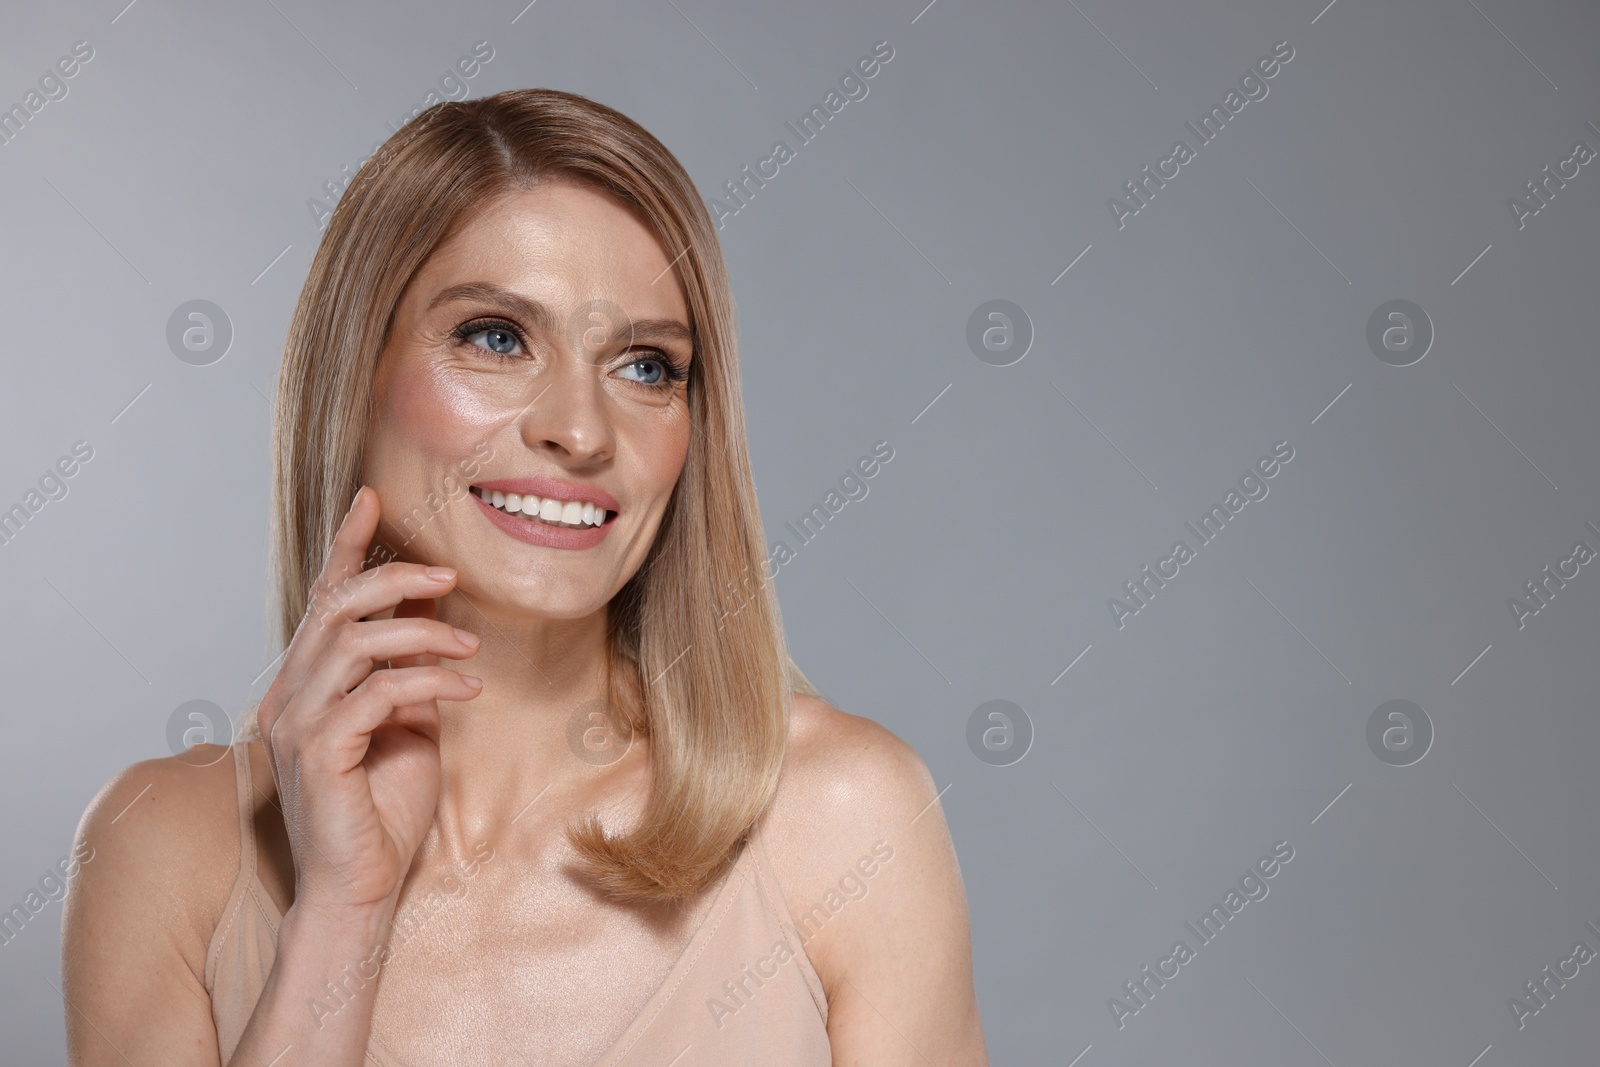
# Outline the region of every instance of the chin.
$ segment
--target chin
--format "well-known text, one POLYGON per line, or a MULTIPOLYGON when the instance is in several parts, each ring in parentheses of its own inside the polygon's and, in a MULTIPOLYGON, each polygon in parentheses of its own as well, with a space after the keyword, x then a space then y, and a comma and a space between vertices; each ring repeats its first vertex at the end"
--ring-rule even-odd
POLYGON ((461 568, 461 586, 471 588, 469 594, 479 607, 509 616, 557 621, 568 621, 586 618, 605 608, 610 598, 595 596, 594 587, 574 579, 554 582, 544 573, 527 574, 508 583, 504 576, 491 580, 486 574, 471 574, 461 568))

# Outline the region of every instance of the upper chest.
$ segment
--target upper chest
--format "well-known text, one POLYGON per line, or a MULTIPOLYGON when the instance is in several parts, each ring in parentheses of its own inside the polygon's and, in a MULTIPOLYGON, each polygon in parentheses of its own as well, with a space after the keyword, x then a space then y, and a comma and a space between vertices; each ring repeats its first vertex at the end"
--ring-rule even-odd
MULTIPOLYGON (((524 829, 451 862, 418 861, 401 893, 382 960, 373 1017, 373 1039, 398 1064, 526 1062, 592 1064, 608 1051, 672 974, 728 880, 715 882, 682 907, 621 905, 594 893, 577 875, 561 824, 542 825, 525 818, 524 829)), ((838 863, 820 863, 805 793, 783 786, 762 822, 759 861, 772 878, 772 909, 786 913, 808 962, 831 993, 835 943, 846 926, 835 918, 853 897, 837 891, 838 863)), ((293 900, 294 870, 289 841, 273 796, 261 793, 255 819, 259 879, 281 911, 293 900)))
POLYGON ((644 912, 599 902, 555 879, 518 876, 509 856, 499 855, 450 896, 439 887, 424 888, 397 908, 373 1014, 373 1037, 401 1063, 506 1063, 593 1064, 609 1049, 676 969, 685 946, 700 925, 706 899, 677 911, 644 912))
MULTIPOLYGON (((399 900, 381 953, 341 970, 339 981, 352 982, 367 974, 378 982, 372 1017, 372 1041, 395 1067, 403 1065, 531 1062, 590 1066, 602 1057, 673 974, 722 882, 683 908, 624 907, 597 899, 559 874, 524 863, 502 847, 470 873, 423 868, 414 872, 399 900)), ((339 1010, 338 997, 329 997, 320 1011, 339 1010)))
MULTIPOLYGON (((591 1066, 605 1054, 680 967, 684 950, 729 882, 720 879, 684 905, 619 905, 591 891, 574 875, 571 852, 560 840, 531 834, 529 840, 480 845, 473 855, 451 862, 419 861, 406 879, 383 948, 366 959, 353 959, 334 976, 335 984, 355 989, 368 977, 378 983, 372 1018, 372 1043, 394 1065, 526 1062, 591 1066)), ((258 877, 280 912, 292 903, 293 866, 286 836, 258 820, 258 877)), ((341 995, 331 987, 316 1013, 341 1010, 341 995)))

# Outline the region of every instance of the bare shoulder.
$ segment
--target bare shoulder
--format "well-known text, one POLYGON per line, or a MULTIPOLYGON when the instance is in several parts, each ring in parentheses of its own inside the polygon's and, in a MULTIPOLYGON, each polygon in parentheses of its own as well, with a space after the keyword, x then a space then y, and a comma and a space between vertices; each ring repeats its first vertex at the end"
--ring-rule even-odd
POLYGON ((68 885, 62 920, 62 991, 73 1009, 65 1015, 69 1064, 99 1065, 127 1062, 126 1049, 161 1050, 160 1061, 174 1066, 218 1063, 215 1027, 205 983, 205 963, 211 935, 229 894, 239 855, 233 760, 227 746, 205 745, 189 749, 183 756, 144 760, 125 767, 97 792, 78 823, 74 854, 81 864, 68 885))
POLYGON ((986 1064, 973 982, 970 929, 965 890, 934 777, 913 748, 881 723, 836 709, 817 697, 795 696, 785 765, 763 834, 807 956, 819 975, 829 1002, 828 1028, 835 1062, 902 1064, 924 1063, 927 1051, 940 1050, 953 1064, 986 1064))
POLYGON ((810 852, 823 842, 853 843, 865 831, 910 823, 938 794, 931 774, 918 753, 895 733, 870 718, 847 713, 812 695, 795 695, 783 778, 773 805, 784 812, 781 819, 811 842, 810 852))
POLYGON ((130 928, 157 932, 162 940, 173 945, 196 977, 203 980, 204 958, 215 923, 231 890, 239 854, 233 761, 227 746, 205 745, 192 748, 183 755, 137 761, 117 773, 96 793, 79 821, 74 849, 84 859, 69 889, 64 916, 63 950, 66 964, 116 966, 124 962, 122 948, 149 935, 129 933, 130 928))

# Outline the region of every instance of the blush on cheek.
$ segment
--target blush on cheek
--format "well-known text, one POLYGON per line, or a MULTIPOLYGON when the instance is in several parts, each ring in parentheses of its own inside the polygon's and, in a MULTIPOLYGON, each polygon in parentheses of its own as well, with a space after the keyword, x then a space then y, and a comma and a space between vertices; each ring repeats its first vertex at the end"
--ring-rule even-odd
POLYGON ((362 478, 377 491, 384 512, 380 531, 403 557, 416 559, 438 550, 437 540, 447 530, 427 517, 445 506, 456 506, 467 494, 467 481, 461 473, 483 456, 483 447, 516 411, 507 412, 464 379, 441 367, 403 362, 381 371, 377 381, 362 478))
POLYGON ((687 460, 691 443, 692 427, 689 421, 689 415, 685 413, 680 423, 674 427, 674 432, 665 438, 656 460, 660 465, 661 476, 668 482, 675 484, 678 479, 687 460))
POLYGON ((379 416, 389 424, 380 428, 379 437, 397 443, 403 441, 426 454, 451 460, 471 455, 479 444, 489 439, 507 420, 509 413, 466 381, 442 369, 432 368, 426 371, 394 374, 386 383, 385 395, 379 408, 379 416))

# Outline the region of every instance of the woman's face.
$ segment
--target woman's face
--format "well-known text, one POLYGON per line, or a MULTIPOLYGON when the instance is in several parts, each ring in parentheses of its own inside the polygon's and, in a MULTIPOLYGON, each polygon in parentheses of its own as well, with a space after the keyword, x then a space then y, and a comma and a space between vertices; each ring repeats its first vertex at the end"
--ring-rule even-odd
POLYGON ((693 354, 687 306, 665 251, 635 209, 606 193, 556 180, 491 201, 432 255, 404 291, 378 364, 363 479, 378 492, 384 518, 378 535, 403 558, 457 568, 459 589, 479 607, 550 618, 575 619, 599 611, 641 566, 651 546, 686 458, 691 432, 686 380, 693 354))

